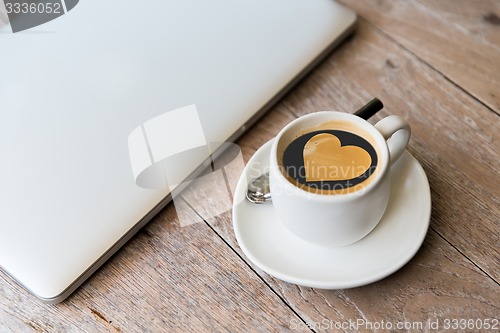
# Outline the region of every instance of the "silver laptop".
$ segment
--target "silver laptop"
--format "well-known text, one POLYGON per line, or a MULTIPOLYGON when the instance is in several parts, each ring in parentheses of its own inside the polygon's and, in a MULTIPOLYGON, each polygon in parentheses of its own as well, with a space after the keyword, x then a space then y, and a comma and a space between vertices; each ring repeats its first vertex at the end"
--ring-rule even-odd
MULTIPOLYGON (((148 122, 174 111, 192 115, 194 130, 201 128, 205 142, 227 142, 235 139, 279 98, 308 70, 352 31, 356 18, 354 13, 331 0, 263 0, 245 1, 215 0, 157 1, 141 2, 126 0, 112 2, 91 0, 77 3, 73 0, 70 11, 46 23, 14 33, 8 24, 0 28, 0 267, 43 301, 55 303, 63 300, 72 292, 170 200, 169 188, 143 188, 136 183, 142 171, 140 159, 131 158, 131 145, 142 143, 131 139, 146 132, 148 122)), ((176 166, 191 174, 199 165, 198 159, 176 166)))

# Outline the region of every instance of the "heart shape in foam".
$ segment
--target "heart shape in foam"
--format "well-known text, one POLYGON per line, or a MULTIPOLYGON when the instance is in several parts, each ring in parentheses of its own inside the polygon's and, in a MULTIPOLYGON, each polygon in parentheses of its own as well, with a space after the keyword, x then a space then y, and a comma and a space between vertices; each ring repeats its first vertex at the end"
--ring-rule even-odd
POLYGON ((303 156, 306 179, 307 182, 320 181, 330 181, 354 179, 364 174, 370 167, 372 160, 369 153, 364 149, 360 147, 350 145, 346 146, 342 146, 340 141, 335 135, 327 133, 320 133, 310 138, 305 145, 303 151, 303 156))

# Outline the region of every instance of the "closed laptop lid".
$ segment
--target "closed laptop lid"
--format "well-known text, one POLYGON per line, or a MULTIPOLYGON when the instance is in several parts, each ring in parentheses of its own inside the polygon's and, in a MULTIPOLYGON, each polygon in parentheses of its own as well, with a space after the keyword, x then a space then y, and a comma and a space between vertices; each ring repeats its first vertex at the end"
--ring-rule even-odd
MULTIPOLYGON (((241 132, 249 121, 323 52, 349 30, 355 20, 355 14, 330 0, 266 0, 239 1, 223 0, 149 1, 144 3, 128 0, 116 2, 91 0, 78 3, 72 10, 49 22, 22 32, 12 33, 8 24, 0 29, 0 61, 2 68, 0 79, 0 266, 34 294, 47 301, 60 300, 66 291, 126 234, 169 194, 169 189, 149 189, 137 186, 129 151, 130 135, 150 120, 174 110, 195 110, 206 142, 223 142, 241 132)), ((188 173, 195 169, 200 160, 190 160, 177 167, 188 173)))

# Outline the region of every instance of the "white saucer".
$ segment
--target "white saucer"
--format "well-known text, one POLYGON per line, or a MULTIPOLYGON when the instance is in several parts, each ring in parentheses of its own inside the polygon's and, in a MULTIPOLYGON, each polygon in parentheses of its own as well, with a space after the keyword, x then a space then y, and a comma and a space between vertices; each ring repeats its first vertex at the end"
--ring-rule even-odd
POLYGON ((391 169, 391 197, 385 214, 381 221, 371 233, 357 243, 340 248, 320 246, 301 240, 286 229, 279 220, 271 203, 261 204, 253 204, 245 199, 248 181, 258 176, 268 169, 268 158, 272 140, 262 146, 249 161, 236 187, 233 205, 233 225, 237 240, 245 255, 257 266, 272 276, 285 281, 303 286, 326 289, 339 289, 357 287, 377 281, 395 272, 408 262, 416 253, 422 244, 429 226, 431 208, 430 191, 428 181, 424 171, 416 159, 406 151, 401 158, 391 169))

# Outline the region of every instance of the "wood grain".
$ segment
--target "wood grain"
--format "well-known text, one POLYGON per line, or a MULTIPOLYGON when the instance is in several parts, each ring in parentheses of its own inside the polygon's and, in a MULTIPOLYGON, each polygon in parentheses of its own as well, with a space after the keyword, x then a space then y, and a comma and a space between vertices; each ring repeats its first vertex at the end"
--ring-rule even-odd
POLYGON ((117 332, 239 332, 243 328, 248 332, 288 332, 291 322, 300 320, 270 289, 263 285, 261 279, 236 255, 225 244, 206 224, 201 223, 180 227, 173 205, 169 205, 136 237, 129 243, 73 295, 64 302, 56 305, 42 304, 6 276, 0 273, 0 332, 96 332, 100 331, 117 332))
MULTIPOLYGON (((372 323, 389 322, 413 322, 425 324, 438 318, 442 332, 444 318, 497 319, 500 311, 499 197, 500 124, 497 114, 500 108, 499 57, 500 34, 499 1, 382 0, 357 2, 353 0, 342 0, 361 15, 357 33, 306 78, 238 141, 244 162, 248 160, 262 144, 274 137, 283 126, 300 115, 320 110, 354 111, 376 95, 387 107, 370 121, 376 121, 389 114, 400 114, 411 124, 413 132, 408 150, 423 164, 431 186, 433 207, 430 230, 422 248, 405 267, 383 280, 360 288, 331 291, 300 287, 275 279, 254 266, 242 253, 234 237, 230 212, 231 191, 241 165, 235 164, 225 170, 223 187, 217 183, 217 178, 204 178, 201 185, 186 192, 162 212, 66 301, 57 305, 42 304, 7 276, 0 272, 0 332, 244 332, 267 332, 312 331, 338 331, 330 325, 361 319, 372 323)), ((378 331, 360 327, 343 331, 378 331)))
POLYGON ((463 89, 499 113, 500 105, 500 2, 495 0, 470 1, 466 0, 384 0, 370 1, 340 0, 345 4, 353 9, 361 16, 371 22, 396 41, 409 50, 463 89))
MULTIPOLYGON (((319 110, 336 110, 352 112, 373 96, 379 96, 387 107, 371 121, 374 122, 389 114, 399 114, 411 123, 413 134, 409 149, 423 165, 429 177, 433 197, 432 226, 423 247, 414 259, 399 272, 381 281, 364 287, 337 291, 327 291, 300 287, 277 280, 254 267, 283 298, 312 326, 325 320, 336 322, 361 319, 372 322, 391 321, 423 322, 456 318, 497 318, 500 307, 498 236, 499 226, 498 185, 491 179, 498 179, 498 171, 495 167, 499 159, 498 133, 500 129, 497 116, 473 98, 464 94, 430 67, 412 54, 400 48, 370 24, 362 20, 355 37, 334 54, 289 95, 260 123, 239 141, 246 160, 255 148, 256 139, 261 144, 272 138, 286 123, 300 115, 319 110)), ((213 219, 210 205, 218 205, 217 200, 204 204, 209 208, 197 207, 198 213, 243 257, 234 237, 230 211, 213 219)), ((203 198, 215 196, 208 185, 207 192, 183 193, 187 202, 198 202, 203 198)))
POLYGON ((373 96, 377 96, 385 103, 385 108, 373 118, 372 123, 391 113, 405 117, 412 127, 412 136, 408 149, 422 164, 430 181, 435 212, 431 225, 434 229, 497 281, 500 277, 500 255, 498 246, 500 230, 500 188, 496 180, 500 179, 498 164, 500 160, 500 124, 498 116, 471 97, 466 95, 414 55, 400 48, 368 23, 362 21, 353 40, 331 57, 305 82, 283 102, 293 114, 298 116, 321 109, 334 109, 351 112, 373 96))
MULTIPOLYGON (((422 247, 414 258, 398 272, 378 282, 358 288, 339 290, 325 290, 303 287, 287 283, 270 276, 258 268, 254 268, 276 292, 280 294, 305 321, 318 332, 336 331, 334 325, 351 321, 363 321, 367 323, 352 327, 346 331, 358 332, 375 331, 366 325, 388 322, 394 325, 398 323, 421 323, 422 328, 413 331, 424 331, 429 322, 439 321, 442 332, 445 319, 457 318, 497 318, 500 310, 500 289, 497 283, 488 277, 444 239, 431 229, 422 247)), ((214 228, 236 249, 249 264, 253 265, 241 252, 230 227, 231 215, 227 213, 217 218, 208 219, 214 228)))

